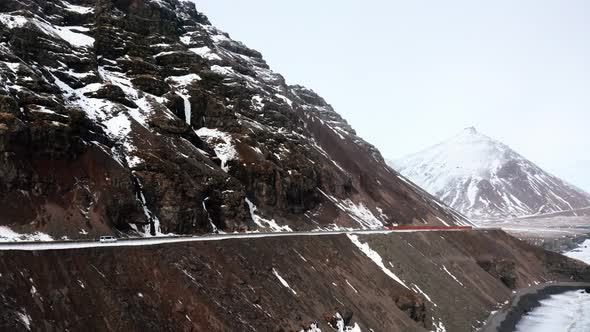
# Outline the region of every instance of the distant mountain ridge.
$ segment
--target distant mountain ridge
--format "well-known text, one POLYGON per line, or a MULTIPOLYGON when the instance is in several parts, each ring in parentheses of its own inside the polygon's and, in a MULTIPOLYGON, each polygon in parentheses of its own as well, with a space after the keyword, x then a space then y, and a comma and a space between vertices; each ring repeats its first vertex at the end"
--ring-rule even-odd
POLYGON ((390 165, 402 174, 448 205, 475 220, 499 219, 572 210, 590 206, 590 195, 582 190, 548 173, 504 144, 479 132, 473 127, 468 127, 457 135, 422 151, 394 161, 389 161, 390 165))

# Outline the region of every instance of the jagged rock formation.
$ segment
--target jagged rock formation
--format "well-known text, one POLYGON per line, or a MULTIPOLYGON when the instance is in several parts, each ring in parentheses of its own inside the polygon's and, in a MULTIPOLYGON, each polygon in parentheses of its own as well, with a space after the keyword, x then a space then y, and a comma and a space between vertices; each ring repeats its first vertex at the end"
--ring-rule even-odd
POLYGON ((501 219, 573 210, 590 206, 590 195, 543 170, 502 143, 480 133, 471 127, 466 129, 457 136, 412 155, 390 163, 398 171, 451 207, 474 219, 484 220, 501 219))
POLYGON ((3 0, 0 4, 0 212, 0 224, 25 233, 40 231, 55 236, 82 237, 118 231, 130 234, 193 233, 253 230, 298 230, 341 227, 376 228, 391 223, 465 223, 464 219, 406 182, 386 165, 378 150, 357 136, 354 131, 323 99, 306 87, 287 85, 282 76, 271 71, 259 52, 252 50, 214 27, 192 2, 173 0, 3 0))
POLYGON ((318 331, 338 331, 337 327, 349 326, 361 331, 475 331, 490 314, 510 298, 513 289, 549 281, 590 280, 590 268, 580 262, 530 246, 500 231, 404 233, 350 237, 345 235, 284 237, 198 242, 160 246, 38 251, 0 251, 0 330, 7 331, 155 331, 318 331), (392 274, 404 284, 393 280, 392 274))

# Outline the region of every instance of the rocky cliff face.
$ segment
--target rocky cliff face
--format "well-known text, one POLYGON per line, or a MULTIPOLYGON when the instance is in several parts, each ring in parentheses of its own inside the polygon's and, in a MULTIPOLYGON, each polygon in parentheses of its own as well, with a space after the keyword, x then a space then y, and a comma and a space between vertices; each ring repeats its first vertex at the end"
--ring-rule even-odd
POLYGON ((343 331, 346 325, 358 331, 472 331, 480 327, 490 313, 510 298, 513 289, 553 280, 590 280, 590 268, 579 262, 528 245, 499 231, 405 233, 357 236, 351 235, 301 236, 197 242, 159 246, 40 251, 0 251, 0 331, 82 331, 91 327, 95 331, 343 331))
POLYGON ((537 215, 578 209, 590 206, 590 195, 543 170, 502 143, 478 132, 473 128, 466 128, 463 132, 441 143, 414 154, 391 163, 394 168, 453 208, 474 219, 485 220, 537 215))
POLYGON ((192 2, 173 0, 2 0, 0 10, 0 224, 25 233, 44 232, 56 237, 84 237, 116 231, 131 234, 187 234, 217 231, 330 229, 335 228, 377 228, 390 223, 465 223, 463 218, 437 203, 428 194, 408 184, 385 164, 378 150, 357 136, 352 128, 321 97, 305 87, 288 85, 283 77, 271 71, 259 53, 234 40, 211 25, 207 18, 196 10, 192 2))

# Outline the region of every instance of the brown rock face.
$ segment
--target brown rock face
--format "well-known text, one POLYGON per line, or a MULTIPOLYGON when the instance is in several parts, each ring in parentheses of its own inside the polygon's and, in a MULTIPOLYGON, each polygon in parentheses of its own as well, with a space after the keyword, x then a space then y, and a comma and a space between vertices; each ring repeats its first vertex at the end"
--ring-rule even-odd
POLYGON ((503 260, 489 260, 477 262, 484 270, 500 280, 507 287, 513 289, 516 287, 516 281, 517 277, 516 272, 516 265, 514 261, 512 261, 501 259, 503 260))
POLYGON ((114 85, 110 82, 106 82, 106 84, 96 91, 90 93, 86 93, 85 96, 92 98, 105 99, 118 103, 131 108, 137 108, 138 106, 133 102, 127 99, 124 91, 118 86, 114 85))
POLYGON ((396 302, 396 304, 400 310, 404 312, 409 317, 416 322, 421 324, 423 326, 427 326, 426 307, 422 300, 418 301, 414 301, 416 300, 411 298, 400 297, 396 302))
POLYGON ((153 94, 151 95, 161 96, 168 92, 170 89, 169 85, 165 83, 162 79, 149 75, 139 75, 130 81, 141 90, 148 93, 153 94))
POLYGON ((378 228, 391 223, 464 223, 464 219, 403 180, 386 165, 377 150, 357 136, 351 127, 318 95, 304 87, 287 85, 283 77, 271 71, 259 52, 252 50, 212 26, 192 3, 177 0, 99 1, 76 0, 60 1, 3 1, 0 10, 0 145, 2 151, 0 193, 0 223, 23 232, 42 231, 56 237, 94 237, 107 231, 133 235, 170 233, 185 234, 245 230, 302 230, 343 227, 378 228))

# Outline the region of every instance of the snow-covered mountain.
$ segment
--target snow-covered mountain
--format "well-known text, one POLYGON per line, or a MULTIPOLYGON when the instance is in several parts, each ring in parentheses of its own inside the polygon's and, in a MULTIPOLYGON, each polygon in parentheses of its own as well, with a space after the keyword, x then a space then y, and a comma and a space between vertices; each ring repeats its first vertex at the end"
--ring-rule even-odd
POLYGON ((397 170, 430 193, 436 196, 451 207, 476 220, 497 219, 569 210, 590 206, 590 195, 543 170, 504 144, 485 135, 470 127, 450 139, 404 158, 389 163, 397 170))

